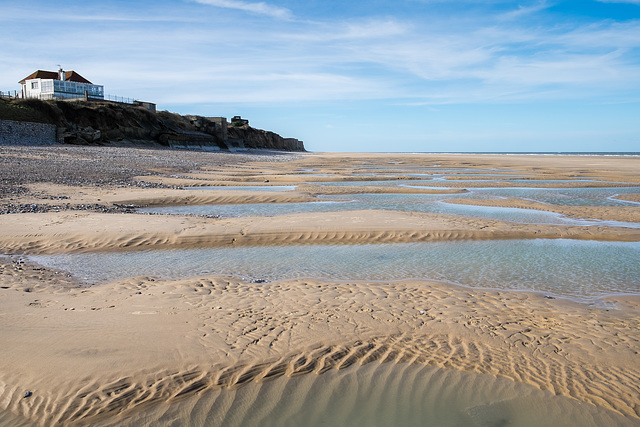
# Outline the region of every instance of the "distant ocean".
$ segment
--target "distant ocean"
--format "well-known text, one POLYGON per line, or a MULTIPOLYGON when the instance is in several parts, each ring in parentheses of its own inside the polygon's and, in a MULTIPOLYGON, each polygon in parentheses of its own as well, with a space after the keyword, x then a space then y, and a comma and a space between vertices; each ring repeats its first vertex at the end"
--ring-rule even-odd
POLYGON ((479 154, 524 155, 566 155, 589 156, 640 156, 640 152, 448 152, 425 152, 422 154, 479 154))

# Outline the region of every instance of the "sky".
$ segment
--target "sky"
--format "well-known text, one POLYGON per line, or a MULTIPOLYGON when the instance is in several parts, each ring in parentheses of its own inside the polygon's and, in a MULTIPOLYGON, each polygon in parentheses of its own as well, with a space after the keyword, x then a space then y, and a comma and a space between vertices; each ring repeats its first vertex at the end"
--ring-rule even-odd
POLYGON ((640 0, 461 0, 379 0, 357 1, 313 0, 150 0, 65 0, 0 0, 0 91, 20 90, 19 81, 36 70, 75 70, 90 81, 104 86, 105 93, 157 103, 157 108, 183 114, 248 118, 252 126, 303 140, 308 151, 321 152, 640 152, 640 0))

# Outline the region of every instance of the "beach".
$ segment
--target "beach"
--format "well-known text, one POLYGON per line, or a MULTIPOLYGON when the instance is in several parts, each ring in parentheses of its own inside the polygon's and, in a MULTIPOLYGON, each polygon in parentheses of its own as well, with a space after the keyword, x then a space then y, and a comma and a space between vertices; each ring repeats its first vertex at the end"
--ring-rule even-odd
MULTIPOLYGON (((422 384, 476 381, 489 391, 496 380, 502 388, 523 387, 541 400, 556 398, 575 403, 588 424, 640 425, 640 293, 632 266, 626 270, 631 284, 582 297, 527 287, 527 277, 521 277, 514 288, 488 283, 471 286, 450 277, 352 278, 346 273, 327 276, 310 268, 296 276, 250 277, 245 270, 218 274, 208 265, 195 274, 155 275, 153 271, 137 274, 122 260, 118 278, 83 280, 81 263, 75 272, 35 261, 40 257, 111 256, 215 249, 300 247, 386 245, 416 244, 497 241, 503 242, 568 241, 621 244, 633 259, 640 236, 640 159, 634 156, 290 153, 274 152, 214 153, 126 148, 52 146, 48 147, 0 147, 2 180, 0 227, 0 338, 0 425, 171 425, 178 420, 196 425, 253 425, 277 425, 277 404, 327 390, 349 390, 349 382, 337 375, 364 375, 352 381, 370 384, 379 373, 396 365, 416 391, 422 384), (224 404, 226 397, 243 394, 243 404, 224 404), (263 207, 279 209, 268 215, 258 215, 263 207), (182 209, 167 214, 154 209, 182 209), (540 213, 540 220, 526 216, 540 213)), ((515 251, 501 262, 519 262, 515 251)), ((489 406, 500 410, 505 394, 489 406)), ((479 411, 466 409, 466 416, 475 417, 479 411)), ((467 406, 479 409, 481 401, 467 406)))

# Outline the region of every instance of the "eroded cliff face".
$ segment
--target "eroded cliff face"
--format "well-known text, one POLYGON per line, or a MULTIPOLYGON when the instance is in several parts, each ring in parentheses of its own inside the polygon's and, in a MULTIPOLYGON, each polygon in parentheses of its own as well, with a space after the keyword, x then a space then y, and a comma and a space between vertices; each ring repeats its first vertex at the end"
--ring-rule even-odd
POLYGON ((273 132, 253 128, 247 125, 239 126, 230 126, 228 130, 229 137, 233 139, 240 139, 244 141, 244 146, 247 148, 256 148, 279 149, 290 151, 305 151, 303 142, 294 138, 285 138, 273 132))
POLYGON ((189 115, 185 116, 165 111, 155 113, 141 106, 108 102, 64 101, 43 101, 32 99, 24 100, 1 100, 0 111, 0 119, 48 123, 56 125, 58 142, 70 144, 91 145, 147 145, 226 149, 236 147, 275 149, 291 151, 304 151, 303 143, 297 140, 283 137, 274 133, 245 126, 241 129, 227 128, 226 118, 212 118, 189 115))
POLYGON ((154 144, 160 142, 159 138, 164 130, 164 126, 153 113, 143 108, 119 104, 103 104, 56 101, 56 105, 62 112, 58 125, 59 142, 74 144, 110 144, 128 142, 135 144, 154 144))

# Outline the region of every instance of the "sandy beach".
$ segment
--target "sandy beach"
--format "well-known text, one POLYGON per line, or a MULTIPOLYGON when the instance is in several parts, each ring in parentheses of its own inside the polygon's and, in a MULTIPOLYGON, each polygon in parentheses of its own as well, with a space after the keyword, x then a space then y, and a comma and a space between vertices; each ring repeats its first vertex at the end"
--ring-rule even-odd
MULTIPOLYGON (((94 147, 0 147, 2 190, 0 194, 0 338, 0 424, 49 425, 149 425, 167 416, 188 418, 205 399, 269 384, 293 385, 297 378, 314 378, 344 370, 393 365, 423 367, 508 380, 606 412, 620 425, 640 425, 640 296, 616 294, 591 302, 579 302, 538 292, 472 288, 436 280, 368 281, 301 279, 255 283, 238 276, 132 277, 91 285, 65 271, 42 266, 29 259, 29 255, 96 253, 225 247, 332 244, 337 245, 482 240, 563 239, 615 242, 640 242, 640 227, 611 226, 606 221, 640 224, 640 194, 632 190, 640 185, 638 157, 432 154, 210 153, 94 147), (447 204, 505 208, 546 212, 568 218, 606 222, 589 225, 529 223, 442 213, 378 209, 345 209, 340 211, 292 212, 276 216, 165 215, 138 211, 150 207, 269 204, 291 205, 349 200, 351 194, 380 196, 447 197, 447 204), (521 197, 474 197, 473 187, 526 188, 534 186, 545 189, 597 188, 632 189, 614 198, 625 206, 552 204, 521 197), (426 168, 432 168, 438 179, 424 182, 426 168)), ((265 399, 267 407, 283 396, 272 390, 265 399)), ((417 378, 419 371, 407 371, 409 378, 417 378)))

